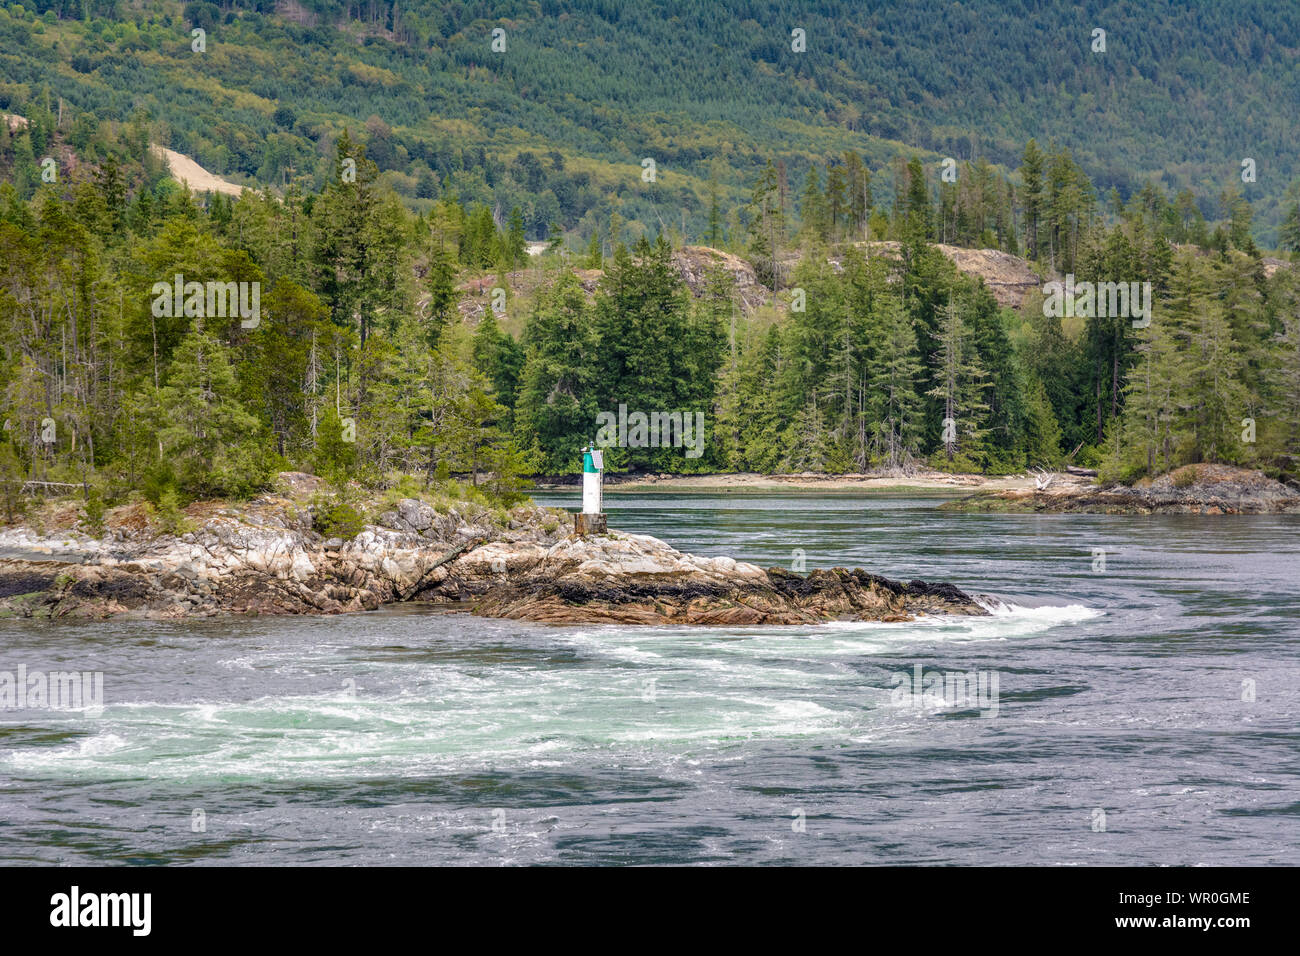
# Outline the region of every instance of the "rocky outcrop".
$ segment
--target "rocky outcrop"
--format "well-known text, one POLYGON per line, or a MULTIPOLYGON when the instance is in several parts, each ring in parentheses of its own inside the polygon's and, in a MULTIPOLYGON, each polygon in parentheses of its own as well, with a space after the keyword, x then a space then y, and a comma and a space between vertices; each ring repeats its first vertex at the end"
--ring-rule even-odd
POLYGON ((921 613, 981 615, 989 613, 975 599, 952 586, 914 581, 906 585, 860 570, 816 570, 804 577, 781 569, 765 569, 726 557, 705 558, 679 552, 657 539, 644 535, 616 534, 611 536, 564 540, 549 549, 530 567, 488 592, 475 611, 490 616, 558 623, 686 624, 731 626, 813 624, 831 620, 906 621, 921 613))
MULTIPOLYGON (((673 267, 693 297, 700 298, 705 294, 711 275, 716 269, 726 273, 731 281, 734 300, 747 314, 772 299, 773 292, 761 283, 752 265, 743 258, 719 249, 705 246, 685 246, 673 250, 671 257, 673 267)), ((502 285, 502 276, 494 274, 465 280, 456 287, 462 293, 457 306, 462 318, 472 326, 476 324, 491 306, 492 290, 502 285)), ((505 283, 515 296, 534 295, 551 280, 549 276, 531 269, 522 269, 505 274, 505 283)), ((601 269, 571 268, 581 287, 589 295, 595 295, 604 273, 601 269)), ((420 301, 421 309, 427 305, 427 298, 420 301)))
POLYGON ((342 613, 411 600, 457 605, 488 616, 556 623, 590 622, 718 625, 805 624, 834 619, 902 621, 924 613, 985 614, 982 604, 950 585, 896 582, 859 570, 820 570, 804 576, 719 557, 685 555, 654 537, 626 534, 577 537, 556 512, 529 506, 516 508, 505 516, 466 504, 441 511, 418 499, 402 499, 348 542, 313 532, 310 513, 273 497, 208 516, 197 530, 176 536, 118 529, 98 540, 69 531, 52 537, 17 528, 1 532, 0 615, 65 619, 174 618, 228 614, 342 613))
POLYGON ((699 298, 705 294, 712 273, 717 269, 727 274, 732 284, 733 294, 737 302, 746 313, 751 312, 770 298, 772 294, 759 280, 753 266, 745 260, 728 252, 707 246, 685 246, 672 252, 672 263, 694 297, 699 298))
POLYGON ((489 580, 452 574, 453 560, 488 541, 504 549, 550 545, 566 527, 555 513, 531 506, 514 509, 503 519, 486 508, 455 504, 443 513, 417 499, 403 499, 350 540, 327 538, 312 529, 311 512, 289 500, 269 496, 235 510, 226 508, 206 517, 196 530, 175 536, 120 526, 98 540, 74 531, 45 536, 20 527, 0 531, 0 588, 0 615, 99 618, 117 616, 168 618, 233 613, 335 613, 376 608, 439 587, 430 598, 448 601, 472 599, 485 591, 489 580))
MULTIPOLYGON (((939 243, 933 246, 948 258, 961 273, 982 279, 999 306, 1018 309, 1030 293, 1041 288, 1044 281, 1031 263, 1023 258, 995 249, 966 248, 939 243)), ((901 261, 902 244, 892 239, 854 243, 858 247, 865 250, 867 256, 882 256, 901 261)), ((830 262, 836 269, 842 265, 842 256, 832 256, 830 262)))
POLYGON ((1222 465, 1203 464, 1185 466, 1160 477, 1130 486, 1115 484, 1106 486, 1066 483, 1040 491, 1022 490, 980 493, 946 503, 941 508, 952 511, 1022 513, 1182 514, 1224 515, 1229 514, 1300 513, 1300 491, 1255 471, 1222 465))

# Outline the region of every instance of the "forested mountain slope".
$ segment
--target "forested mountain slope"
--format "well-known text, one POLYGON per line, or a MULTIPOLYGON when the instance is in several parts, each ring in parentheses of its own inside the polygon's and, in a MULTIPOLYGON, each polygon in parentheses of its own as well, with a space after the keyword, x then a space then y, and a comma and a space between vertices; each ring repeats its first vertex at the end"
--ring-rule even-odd
POLYGON ((1300 6, 1251 0, 1230 4, 1178 2, 1043 4, 1029 2, 894 0, 868 5, 843 0, 642 3, 637 0, 343 3, 332 0, 124 4, 93 0, 27 0, 0 13, 0 107, 29 113, 34 100, 120 122, 143 110, 162 127, 167 143, 218 175, 273 185, 307 174, 318 188, 329 174, 333 140, 349 126, 407 202, 416 207, 450 191, 463 200, 524 208, 530 238, 543 238, 552 221, 584 240, 611 211, 654 232, 670 226, 696 237, 706 228, 710 175, 733 207, 768 160, 783 162, 796 184, 808 166, 851 149, 860 152, 886 193, 896 184, 888 165, 904 145, 928 161, 982 159, 1010 170, 1029 138, 1069 150, 1103 194, 1115 186, 1125 198, 1149 178, 1165 192, 1190 187, 1207 219, 1223 218, 1215 200, 1249 157, 1257 166, 1257 181, 1242 187, 1255 206, 1256 239, 1274 247, 1286 189, 1299 171, 1293 145, 1300 91, 1300 6), (643 183, 640 164, 647 156, 657 163, 657 181, 643 183), (193 27, 206 31, 204 52, 194 52, 193 27), (1096 51, 1095 29, 1105 30, 1105 51, 1096 51))

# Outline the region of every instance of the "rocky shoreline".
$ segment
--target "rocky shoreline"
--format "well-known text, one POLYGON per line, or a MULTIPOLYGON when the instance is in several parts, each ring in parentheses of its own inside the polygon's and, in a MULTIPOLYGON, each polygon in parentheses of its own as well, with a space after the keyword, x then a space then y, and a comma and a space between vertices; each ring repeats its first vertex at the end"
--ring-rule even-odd
POLYGON ((1135 515, 1162 514, 1188 514, 1211 515, 1300 513, 1300 491, 1255 471, 1221 465, 1202 464, 1184 466, 1160 477, 1131 486, 1112 484, 1106 486, 1070 481, 1040 490, 1011 490, 978 493, 942 504, 940 509, 959 512, 1120 514, 1135 515))
POLYGON ((195 530, 166 535, 124 520, 96 538, 75 526, 54 532, 14 526, 0 531, 0 607, 0 616, 66 620, 175 619, 233 614, 337 614, 411 601, 445 605, 487 616, 560 624, 591 623, 725 625, 807 624, 830 620, 908 621, 919 614, 985 615, 986 604, 948 584, 900 583, 860 570, 818 570, 804 576, 724 558, 687 555, 650 536, 618 533, 583 537, 573 535, 570 514, 526 505, 504 512, 464 501, 441 510, 417 498, 401 498, 348 541, 313 531, 311 507, 289 481, 276 493, 236 506, 191 510, 195 530))
MULTIPOLYGON (((604 478, 605 493, 743 493, 761 494, 811 491, 820 494, 943 494, 959 489, 990 491, 1028 489, 1034 487, 1034 477, 1028 474, 991 477, 977 474, 951 473, 919 468, 905 473, 829 473, 807 472, 785 474, 732 472, 710 473, 693 475, 664 473, 612 474, 604 478)), ((545 490, 570 489, 579 483, 570 476, 539 481, 538 487, 545 490)))

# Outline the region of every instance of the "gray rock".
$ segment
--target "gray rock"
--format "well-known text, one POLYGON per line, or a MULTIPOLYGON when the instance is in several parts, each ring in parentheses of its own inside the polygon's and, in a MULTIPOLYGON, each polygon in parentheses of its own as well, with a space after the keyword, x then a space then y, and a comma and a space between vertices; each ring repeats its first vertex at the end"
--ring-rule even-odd
POLYGON ((806 578, 721 558, 705 558, 682 553, 650 536, 620 534, 576 538, 567 514, 527 506, 511 510, 508 530, 497 524, 491 510, 463 503, 444 515, 419 500, 405 499, 350 541, 323 537, 280 517, 289 513, 282 500, 264 499, 206 518, 196 532, 182 536, 118 533, 113 537, 133 544, 117 548, 23 528, 0 529, 0 545, 58 555, 56 560, 0 560, 0 614, 31 617, 36 607, 57 608, 57 616, 76 619, 185 617, 223 613, 277 614, 358 611, 409 599, 446 603, 475 599, 479 613, 541 621, 611 621, 732 625, 815 622, 836 617, 898 621, 918 613, 983 613, 974 601, 949 586, 891 582, 863 572, 815 572, 806 578))
POLYGON ((398 504, 398 513, 406 529, 418 534, 427 530, 432 526, 437 513, 429 504, 413 499, 402 499, 398 504))

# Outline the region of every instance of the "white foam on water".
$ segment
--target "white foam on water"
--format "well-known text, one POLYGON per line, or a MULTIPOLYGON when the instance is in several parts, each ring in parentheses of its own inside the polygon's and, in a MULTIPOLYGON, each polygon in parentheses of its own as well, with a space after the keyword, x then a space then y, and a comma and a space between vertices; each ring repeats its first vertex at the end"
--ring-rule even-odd
POLYGON ((1029 607, 1001 602, 988 605, 989 616, 924 616, 910 622, 894 623, 838 621, 830 622, 822 626, 842 636, 844 632, 869 634, 886 649, 902 640, 996 640, 1042 632, 1055 627, 1079 623, 1102 616, 1104 612, 1078 604, 1029 607))
POLYGON ((1006 604, 992 610, 989 617, 966 618, 963 622, 974 639, 982 640, 1021 637, 1046 631, 1056 627, 1077 624, 1103 616, 1103 611, 1076 604, 1029 607, 1013 604, 1006 604))
POLYGON ((15 771, 39 772, 51 765, 51 754, 57 752, 63 755, 61 763, 72 762, 96 762, 98 758, 110 756, 125 749, 128 745, 125 737, 112 733, 105 733, 74 741, 62 748, 44 748, 37 750, 13 750, 0 752, 0 766, 15 771))
POLYGON ((863 679, 857 662, 897 651, 910 642, 988 641, 1018 638, 1099 617, 1101 612, 1079 605, 1028 607, 994 604, 988 617, 929 617, 906 623, 836 622, 821 626, 735 629, 602 627, 554 635, 559 644, 575 647, 583 663, 561 668, 511 663, 407 663, 397 660, 349 664, 346 672, 327 662, 310 675, 322 692, 264 696, 252 700, 148 701, 109 703, 101 718, 60 720, 57 725, 91 734, 63 745, 0 753, 0 766, 28 776, 138 776, 156 779, 300 779, 424 774, 541 761, 561 764, 578 754, 596 752, 659 764, 704 749, 728 749, 739 741, 822 736, 846 742, 889 730, 906 714, 930 715, 943 708, 892 705, 889 690, 866 685, 846 698, 836 696, 863 679), (355 698, 338 686, 351 673, 359 674, 355 698))
POLYGON ((975 703, 966 701, 948 701, 937 694, 928 692, 914 696, 909 688, 905 688, 905 693, 896 698, 892 691, 897 688, 889 688, 873 703, 877 709, 902 713, 913 713, 919 715, 931 714, 951 711, 975 709, 975 703))
POLYGON ((1001 603, 988 608, 993 617, 1010 618, 1023 618, 1046 621, 1052 624, 1059 623, 1070 623, 1102 616, 1105 612, 1078 604, 1060 605, 1043 605, 1031 607, 1010 603, 1001 603))
POLYGON ((103 756, 121 750, 127 746, 127 740, 117 735, 110 733, 89 738, 79 741, 77 745, 80 755, 94 757, 103 756))

